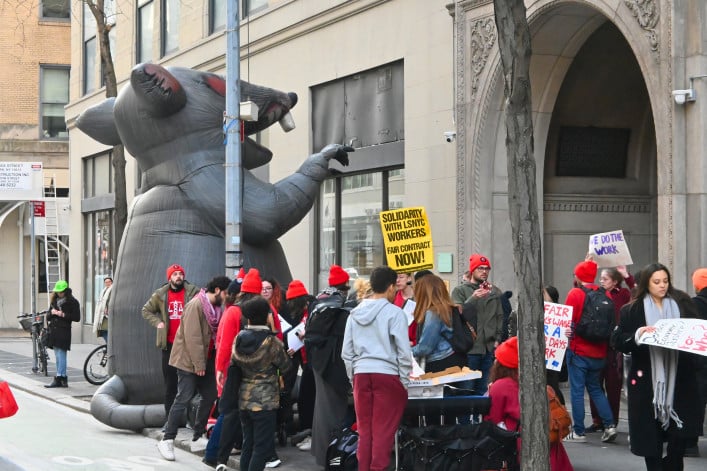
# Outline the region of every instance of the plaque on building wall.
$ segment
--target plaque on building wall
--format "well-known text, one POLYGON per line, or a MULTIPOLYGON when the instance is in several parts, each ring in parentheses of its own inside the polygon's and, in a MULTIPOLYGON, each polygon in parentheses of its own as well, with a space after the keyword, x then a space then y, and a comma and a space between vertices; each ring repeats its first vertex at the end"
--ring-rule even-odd
POLYGON ((617 128, 581 127, 561 126, 559 136, 556 172, 558 177, 586 177, 625 178, 630 129, 617 128))

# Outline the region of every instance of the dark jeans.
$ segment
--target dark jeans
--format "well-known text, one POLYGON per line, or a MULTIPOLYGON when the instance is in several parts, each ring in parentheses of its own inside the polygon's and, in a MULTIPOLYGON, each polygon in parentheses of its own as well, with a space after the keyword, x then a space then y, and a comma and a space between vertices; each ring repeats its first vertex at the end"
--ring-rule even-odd
POLYGON ((300 379, 300 383, 297 403, 298 407, 299 429, 301 431, 312 428, 316 390, 313 371, 309 364, 304 364, 302 368, 302 374, 300 379))
POLYGON ((212 357, 207 360, 206 372, 204 376, 197 376, 196 374, 177 369, 178 381, 178 390, 168 416, 166 428, 164 435, 164 440, 174 439, 189 403, 198 390, 201 398, 197 411, 195 422, 193 426, 194 435, 204 435, 207 422, 212 408, 217 396, 214 366, 214 358, 212 357))
POLYGON ((219 404, 219 415, 223 417, 218 446, 217 464, 227 464, 231 451, 234 447, 238 448, 242 448, 243 438, 242 427, 239 412, 239 383, 237 379, 239 376, 236 366, 230 364, 219 404))
POLYGON ((211 462, 216 462, 217 460, 220 442, 221 432, 223 425, 224 415, 220 413, 211 431, 205 451, 204 460, 211 462))
POLYGON ((169 360, 172 349, 172 344, 168 344, 166 350, 162 350, 162 370, 165 390, 164 393, 164 398, 165 416, 168 417, 177 393, 178 378, 177 373, 177 368, 169 365, 169 360))
POLYGON ((268 459, 275 454, 274 437, 276 425, 276 410, 256 411, 241 410, 240 414, 243 431, 243 447, 240 462, 240 471, 262 471, 268 459))
POLYGON ((488 383, 489 373, 494 361, 494 350, 483 354, 467 354, 467 366, 472 370, 478 370, 482 372, 482 377, 471 381, 472 387, 469 389, 473 389, 476 395, 485 395, 488 389, 488 383))

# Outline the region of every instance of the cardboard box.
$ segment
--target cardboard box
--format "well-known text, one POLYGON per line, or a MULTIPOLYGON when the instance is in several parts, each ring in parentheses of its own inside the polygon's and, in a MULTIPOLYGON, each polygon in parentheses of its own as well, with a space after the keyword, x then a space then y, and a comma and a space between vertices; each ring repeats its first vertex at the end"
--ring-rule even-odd
POLYGON ((443 397, 444 389, 445 384, 481 378, 482 374, 477 370, 472 370, 466 372, 456 373, 423 380, 411 380, 408 387, 408 395, 409 399, 422 398, 438 398, 443 397))

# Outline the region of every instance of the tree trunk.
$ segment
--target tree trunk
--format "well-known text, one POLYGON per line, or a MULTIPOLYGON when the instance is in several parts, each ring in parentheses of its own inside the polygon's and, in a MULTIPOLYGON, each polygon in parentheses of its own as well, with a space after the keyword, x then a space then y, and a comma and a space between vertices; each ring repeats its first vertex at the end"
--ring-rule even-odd
MULTIPOLYGON (((114 23, 107 22, 104 0, 84 0, 96 20, 96 30, 104 76, 106 97, 117 97, 117 80, 110 45, 110 39, 109 35, 114 23)), ((125 168, 126 164, 123 145, 118 145, 113 148, 112 155, 114 182, 114 193, 115 197, 114 208, 114 215, 115 235, 113 243, 113 258, 117 255, 127 220, 127 205, 125 168)))
POLYGON ((505 84, 506 109, 508 185, 509 213, 512 230, 514 265, 519 289, 518 304, 518 321, 520 364, 520 395, 522 432, 521 469, 536 471, 549 469, 548 408, 546 397, 545 349, 541 275, 541 249, 538 211, 529 69, 531 53, 530 35, 524 0, 494 0, 495 16, 505 84))

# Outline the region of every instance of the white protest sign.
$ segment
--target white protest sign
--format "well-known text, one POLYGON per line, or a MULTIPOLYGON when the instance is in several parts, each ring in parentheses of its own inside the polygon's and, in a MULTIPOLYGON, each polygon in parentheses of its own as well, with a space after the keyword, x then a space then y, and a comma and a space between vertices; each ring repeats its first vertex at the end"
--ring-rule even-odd
POLYGON ((553 303, 545 302, 544 307, 545 356, 546 369, 560 371, 568 344, 568 340, 565 334, 565 329, 570 327, 572 320, 572 314, 573 310, 572 306, 553 303))
POLYGON ((707 320, 697 319, 662 319, 655 323, 656 331, 652 333, 644 333, 639 339, 640 344, 652 345, 660 347, 693 353, 705 356, 707 356, 707 320))
POLYGON ((592 255, 593 260, 596 262, 599 268, 631 265, 633 262, 622 230, 617 230, 613 231, 591 235, 589 239, 589 251, 592 255))

